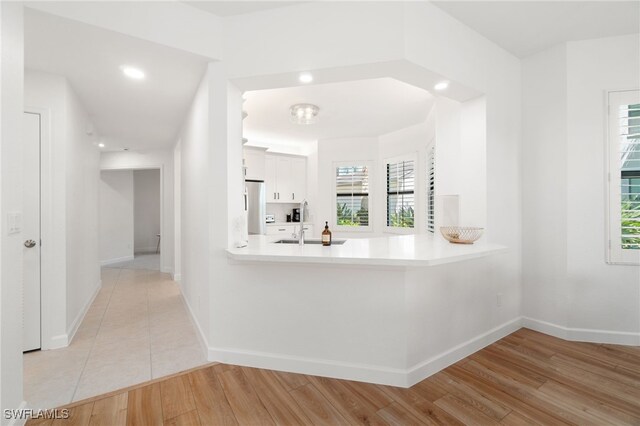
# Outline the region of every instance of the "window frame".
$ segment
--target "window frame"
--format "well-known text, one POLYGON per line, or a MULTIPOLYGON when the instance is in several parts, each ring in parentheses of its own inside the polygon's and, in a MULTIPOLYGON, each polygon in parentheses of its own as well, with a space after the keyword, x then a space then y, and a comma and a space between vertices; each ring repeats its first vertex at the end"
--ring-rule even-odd
POLYGON ((425 196, 426 196, 425 203, 425 214, 426 232, 435 236, 436 226, 436 217, 435 198, 437 182, 437 176, 436 172, 437 168, 436 163, 436 150, 435 137, 427 144, 425 160, 425 183, 426 187, 425 196), (433 165, 433 189, 431 189, 431 165, 433 165))
POLYGON ((420 166, 419 156, 417 152, 413 152, 408 154, 387 158, 383 160, 382 164, 384 172, 382 174, 384 193, 384 232, 398 234, 416 234, 420 233, 420 223, 418 220, 418 203, 420 198, 418 194, 421 186, 419 180, 420 172, 419 174, 420 166), (397 163, 403 161, 414 161, 414 186, 413 190, 414 202, 413 208, 414 212, 414 220, 413 227, 395 227, 387 225, 387 216, 388 212, 387 208, 388 202, 387 180, 386 171, 389 164, 397 163))
POLYGON ((335 231, 344 232, 373 232, 373 222, 375 215, 374 194, 374 187, 375 177, 374 162, 368 160, 364 161, 354 160, 356 161, 334 161, 331 166, 332 180, 332 226, 335 231), (368 167, 368 180, 369 184, 368 199, 368 226, 352 226, 338 225, 337 220, 337 182, 336 169, 339 167, 356 167, 359 166, 368 167))
POLYGON ((614 121, 619 122, 616 109, 621 105, 625 105, 633 103, 640 103, 640 89, 630 89, 628 90, 615 90, 605 92, 606 112, 605 116, 606 126, 605 148, 606 156, 606 174, 605 178, 606 184, 606 238, 605 242, 606 262, 613 265, 640 265, 640 249, 623 249, 620 244, 621 236, 621 171, 619 151, 619 142, 618 125, 613 125, 614 121))

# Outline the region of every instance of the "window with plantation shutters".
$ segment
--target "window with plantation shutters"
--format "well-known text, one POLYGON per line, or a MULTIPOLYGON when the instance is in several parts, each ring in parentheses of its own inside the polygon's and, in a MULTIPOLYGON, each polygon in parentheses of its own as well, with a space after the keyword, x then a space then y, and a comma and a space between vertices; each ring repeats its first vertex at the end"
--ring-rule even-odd
POLYGON ((609 92, 608 96, 609 150, 609 172, 608 176, 609 184, 609 259, 610 263, 640 264, 640 91, 636 90, 609 92))
POLYGON ((427 207, 426 211, 427 221, 427 231, 431 233, 435 233, 435 144, 431 143, 427 149, 427 160, 426 158, 427 169, 426 173, 427 179, 426 185, 427 189, 427 207))
POLYGON ((349 227, 363 230, 368 229, 370 224, 369 211, 369 192, 370 168, 367 164, 351 165, 341 165, 335 165, 335 186, 336 218, 335 225, 339 227, 349 227))
POLYGON ((415 206, 415 187, 416 165, 415 159, 398 159, 385 161, 386 169, 386 225, 390 228, 414 228, 415 206))

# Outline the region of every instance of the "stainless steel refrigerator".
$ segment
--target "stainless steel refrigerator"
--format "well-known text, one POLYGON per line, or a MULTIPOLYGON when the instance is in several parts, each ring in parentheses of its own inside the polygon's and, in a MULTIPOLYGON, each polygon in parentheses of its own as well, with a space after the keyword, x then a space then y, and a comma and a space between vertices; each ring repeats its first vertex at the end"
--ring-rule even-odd
POLYGON ((259 234, 266 234, 266 225, 265 221, 266 209, 266 191, 264 181, 250 180, 246 180, 245 183, 246 188, 245 201, 245 209, 247 212, 248 234, 252 235, 259 234))

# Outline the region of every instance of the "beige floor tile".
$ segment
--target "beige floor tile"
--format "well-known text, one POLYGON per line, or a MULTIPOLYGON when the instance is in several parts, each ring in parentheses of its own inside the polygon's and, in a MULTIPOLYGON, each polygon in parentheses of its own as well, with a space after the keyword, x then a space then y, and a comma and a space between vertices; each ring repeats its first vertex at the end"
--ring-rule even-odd
POLYGON ((109 392, 143 382, 151 379, 151 362, 148 354, 145 356, 137 355, 128 357, 121 362, 115 363, 109 363, 91 368, 87 366, 81 376, 74 396, 72 401, 76 401, 109 392))
POLYGON ((25 396, 33 408, 50 408, 136 384, 157 377, 174 373, 207 363, 206 357, 197 339, 196 332, 182 299, 179 286, 171 280, 169 275, 151 270, 107 267, 102 269, 102 288, 89 309, 70 346, 62 349, 25 354, 24 360, 25 380, 25 396))
POLYGON ((152 378, 162 377, 166 375, 172 374, 202 365, 208 362, 201 345, 196 344, 189 346, 175 348, 159 352, 154 352, 151 357, 152 365, 152 378))

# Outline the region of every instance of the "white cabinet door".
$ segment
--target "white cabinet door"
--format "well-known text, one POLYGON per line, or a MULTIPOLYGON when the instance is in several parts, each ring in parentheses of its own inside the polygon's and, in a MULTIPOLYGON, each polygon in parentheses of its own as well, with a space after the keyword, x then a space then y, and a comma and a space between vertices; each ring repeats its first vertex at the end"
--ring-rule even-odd
POLYGON ((265 176, 266 172, 265 167, 265 151, 260 149, 244 148, 245 172, 245 179, 256 180, 265 180, 265 176))
POLYGON ((266 155, 265 166, 266 199, 267 203, 298 203, 303 200, 306 195, 306 158, 295 157, 282 155, 266 155))
POLYGON ((278 157, 274 156, 266 155, 265 160, 265 174, 266 198, 266 202, 277 202, 277 193, 278 189, 277 178, 277 161, 278 157))
POLYGON ((292 174, 292 159, 289 157, 277 157, 277 202, 286 202, 290 203, 293 202, 292 189, 293 185, 292 184, 294 177, 292 174))
POLYGON ((291 162, 291 171, 292 177, 291 182, 292 202, 300 202, 305 199, 306 195, 306 158, 293 158, 291 162))

